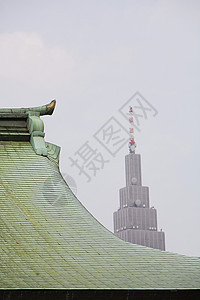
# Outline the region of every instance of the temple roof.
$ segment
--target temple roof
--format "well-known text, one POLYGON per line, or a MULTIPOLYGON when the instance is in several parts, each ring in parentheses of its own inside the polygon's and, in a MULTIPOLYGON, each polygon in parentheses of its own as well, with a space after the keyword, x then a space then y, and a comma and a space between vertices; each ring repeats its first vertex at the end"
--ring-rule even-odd
MULTIPOLYGON (((18 139, 13 135, 11 139, 0 138, 0 261, 1 265, 0 284, 0 289, 42 289, 46 288, 63 289, 168 289, 200 289, 200 259, 158 250, 124 242, 117 237, 100 224, 83 206, 70 189, 64 180, 59 170, 58 164, 59 154, 59 147, 45 142, 38 146, 38 141, 33 141, 35 137, 45 138, 41 135, 42 125, 37 128, 35 119, 31 119, 33 126, 28 128, 29 140, 18 139), (40 132, 38 136, 34 132, 40 132)), ((0 122, 4 112, 0 109, 0 122)))
POLYGON ((27 115, 32 112, 37 113, 41 116, 46 115, 52 115, 55 108, 56 102, 56 100, 52 100, 49 104, 38 107, 22 108, 8 108, 0 109, 0 116, 1 118, 6 116, 13 117, 19 117, 23 115, 27 115))

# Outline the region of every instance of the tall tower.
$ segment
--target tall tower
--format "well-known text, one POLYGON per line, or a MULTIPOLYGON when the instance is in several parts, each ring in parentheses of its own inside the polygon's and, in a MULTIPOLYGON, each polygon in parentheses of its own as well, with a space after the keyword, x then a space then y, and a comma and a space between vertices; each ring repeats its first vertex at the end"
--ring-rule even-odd
POLYGON ((149 188, 145 186, 142 186, 141 165, 141 159, 140 154, 135 154, 135 150, 136 146, 134 136, 133 111, 131 106, 129 112, 129 120, 130 124, 129 131, 130 135, 129 144, 129 154, 125 156, 126 187, 120 189, 119 193, 120 199, 120 207, 114 214, 114 233, 120 238, 128 242, 162 250, 165 250, 165 237, 164 232, 158 231, 157 224, 157 210, 153 207, 149 208, 149 188))

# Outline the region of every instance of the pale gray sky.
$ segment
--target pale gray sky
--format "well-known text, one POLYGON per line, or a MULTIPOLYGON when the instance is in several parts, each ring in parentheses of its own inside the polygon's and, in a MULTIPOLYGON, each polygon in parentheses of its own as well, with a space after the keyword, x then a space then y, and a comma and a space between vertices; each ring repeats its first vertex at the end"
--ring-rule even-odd
POLYGON ((150 117, 141 124, 141 133, 136 133, 137 151, 142 157, 143 184, 150 187, 150 203, 157 208, 159 227, 165 231, 167 250, 188 255, 200 256, 200 236, 199 231, 200 223, 199 162, 199 116, 200 38, 200 2, 196 0, 170 0, 126 1, 114 0, 103 1, 59 0, 55 1, 47 0, 0 0, 0 65, 1 107, 18 107, 43 105, 53 99, 57 99, 57 106, 53 116, 44 118, 45 124, 46 140, 62 146, 61 161, 61 170, 73 177, 78 185, 78 197, 85 207, 106 227, 112 231, 112 214, 119 206, 118 190, 125 185, 124 164, 124 156, 129 152, 126 145, 113 158, 92 136, 113 115, 123 126, 127 125, 117 110, 138 90, 158 111, 157 117, 150 117), (85 175, 79 176, 77 167, 70 167, 69 156, 74 157, 75 152, 87 141, 110 161, 88 184, 85 175))

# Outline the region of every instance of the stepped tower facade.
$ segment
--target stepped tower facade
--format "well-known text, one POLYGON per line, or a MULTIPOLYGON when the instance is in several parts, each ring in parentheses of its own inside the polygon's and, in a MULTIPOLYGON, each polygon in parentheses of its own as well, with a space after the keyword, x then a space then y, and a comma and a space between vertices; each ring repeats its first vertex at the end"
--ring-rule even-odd
MULTIPOLYGON (((129 132, 130 132, 129 151, 130 152, 125 158, 126 187, 120 189, 119 193, 120 201, 120 207, 114 214, 114 234, 123 240, 128 242, 145 246, 162 250, 165 250, 165 236, 163 231, 158 231, 157 218, 157 212, 154 206, 150 207, 149 202, 149 188, 142 185, 141 164, 141 158, 140 154, 135 154, 135 150, 136 144, 133 135, 133 126, 130 125, 129 132)), ((134 122, 131 116, 129 119, 130 123, 134 122)), ((132 108, 130 108, 130 116, 132 108)))

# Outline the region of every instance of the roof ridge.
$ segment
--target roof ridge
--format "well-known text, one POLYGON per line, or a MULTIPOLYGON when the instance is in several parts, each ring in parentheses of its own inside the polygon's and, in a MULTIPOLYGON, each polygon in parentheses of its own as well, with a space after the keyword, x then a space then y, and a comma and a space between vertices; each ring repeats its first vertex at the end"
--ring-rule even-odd
POLYGON ((52 115, 54 111, 56 103, 56 100, 52 100, 50 103, 42 106, 29 108, 17 108, 11 109, 7 108, 3 109, 0 109, 0 140, 21 141, 30 141, 33 148, 36 154, 41 155, 47 156, 48 151, 45 144, 44 135, 45 137, 44 128, 44 123, 39 117, 45 115, 52 115))
POLYGON ((17 115, 19 116, 24 115, 28 115, 33 112, 37 114, 38 116, 47 115, 52 115, 54 111, 56 103, 56 100, 54 99, 48 104, 41 106, 37 107, 25 108, 6 108, 0 109, 0 118, 5 116, 9 118, 16 117, 17 115))

